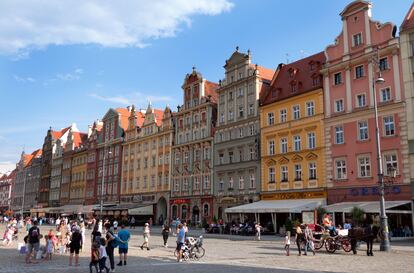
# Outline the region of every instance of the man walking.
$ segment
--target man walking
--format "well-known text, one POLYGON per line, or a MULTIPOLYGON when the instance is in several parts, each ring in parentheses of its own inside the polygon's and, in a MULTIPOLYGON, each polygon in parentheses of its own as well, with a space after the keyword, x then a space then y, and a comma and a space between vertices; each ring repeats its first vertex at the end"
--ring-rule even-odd
POLYGON ((315 254, 315 252, 313 240, 314 240, 312 231, 309 227, 308 224, 305 224, 305 230, 304 232, 306 245, 305 243, 305 254, 303 255, 307 255, 308 246, 312 251, 314 256, 315 254))
POLYGON ((120 262, 116 265, 120 266, 124 265, 124 267, 127 263, 128 243, 128 242, 130 239, 130 232, 126 229, 124 224, 121 225, 121 229, 118 233, 119 243, 119 250, 120 262))
POLYGON ((178 251, 177 257, 177 261, 180 262, 182 261, 183 249, 185 241, 185 231, 182 224, 180 223, 178 226, 177 238, 176 243, 177 241, 177 246, 176 250, 178 251))
POLYGON ((29 229, 28 234, 28 251, 26 255, 26 259, 25 260, 26 264, 32 263, 30 259, 31 256, 34 249, 34 254, 36 258, 36 254, 39 250, 40 232, 40 231, 37 225, 38 225, 37 221, 33 221, 33 226, 29 229))

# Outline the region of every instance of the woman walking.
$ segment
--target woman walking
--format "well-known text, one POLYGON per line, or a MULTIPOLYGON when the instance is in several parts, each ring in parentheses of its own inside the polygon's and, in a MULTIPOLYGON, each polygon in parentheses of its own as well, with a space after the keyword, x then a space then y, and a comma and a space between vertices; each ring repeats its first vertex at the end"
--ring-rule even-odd
POLYGON ((296 232, 295 239, 298 249, 298 256, 301 256, 301 243, 303 239, 303 232, 299 223, 296 228, 296 232))
POLYGON ((69 247, 70 247, 69 266, 72 266, 73 256, 75 253, 75 266, 79 266, 79 252, 82 246, 82 236, 78 227, 76 226, 74 226, 71 237, 69 247))
POLYGON ((142 251, 144 247, 145 246, 149 252, 149 249, 150 251, 149 244, 150 230, 148 222, 147 224, 146 222, 143 230, 143 234, 144 242, 141 246, 142 251))
POLYGON ((164 247, 168 248, 166 247, 168 247, 167 243, 169 235, 169 234, 171 230, 168 224, 166 222, 163 226, 162 233, 164 245, 164 247))
POLYGON ((111 226, 109 222, 104 225, 106 232, 106 252, 109 259, 110 263, 111 272, 114 272, 115 267, 114 256, 114 246, 112 241, 115 240, 115 236, 113 232, 110 230, 111 226))

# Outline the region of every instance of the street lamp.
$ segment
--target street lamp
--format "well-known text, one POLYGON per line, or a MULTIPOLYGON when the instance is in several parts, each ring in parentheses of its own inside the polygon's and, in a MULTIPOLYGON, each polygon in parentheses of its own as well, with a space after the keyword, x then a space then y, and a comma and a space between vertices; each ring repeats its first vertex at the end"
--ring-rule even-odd
POLYGON ((21 217, 24 218, 23 215, 23 211, 25 202, 25 198, 26 184, 27 176, 30 178, 31 177, 31 173, 30 172, 26 177, 26 175, 25 173, 24 180, 23 189, 22 200, 21 213, 21 217))
MULTIPOLYGON (((382 163, 381 148, 379 128, 378 111, 377 101, 375 89, 375 85, 384 83, 385 81, 382 77, 380 68, 379 70, 378 77, 379 78, 375 79, 375 73, 373 73, 372 89, 374 102, 375 129, 376 135, 377 164, 378 172, 378 181, 380 189, 380 226, 383 233, 381 237, 380 251, 390 251, 390 245, 388 225, 388 220, 385 209, 385 188, 383 167, 382 163)), ((376 58, 375 55, 372 60, 373 66, 379 66, 379 52, 377 48, 376 58)))
MULTIPOLYGON (((103 167, 102 181, 101 186, 101 192, 100 209, 100 218, 103 219, 102 214, 103 216, 103 201, 104 191, 105 173, 105 169, 106 151, 106 147, 104 147, 103 167)), ((111 154, 113 153, 110 151, 108 151, 109 156, 111 154)))

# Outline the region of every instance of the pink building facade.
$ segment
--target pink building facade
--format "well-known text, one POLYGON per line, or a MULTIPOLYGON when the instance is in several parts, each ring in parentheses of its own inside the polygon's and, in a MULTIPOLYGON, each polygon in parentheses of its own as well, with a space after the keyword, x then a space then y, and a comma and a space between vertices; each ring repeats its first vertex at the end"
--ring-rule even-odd
POLYGON ((371 3, 364 1, 355 1, 345 7, 341 14, 343 25, 342 31, 333 44, 325 48, 326 66, 322 71, 324 78, 325 125, 327 170, 328 204, 343 202, 368 201, 379 201, 378 186, 378 175, 375 134, 374 103, 373 93, 375 93, 378 105, 381 148, 385 176, 390 176, 394 169, 398 172, 392 184, 386 187, 386 201, 393 200, 411 200, 410 181, 408 163, 408 149, 406 115, 404 104, 404 98, 401 61, 399 43, 395 35, 396 29, 393 24, 389 23, 382 24, 371 19, 371 3), (381 84, 374 83, 380 72, 385 81, 381 84))

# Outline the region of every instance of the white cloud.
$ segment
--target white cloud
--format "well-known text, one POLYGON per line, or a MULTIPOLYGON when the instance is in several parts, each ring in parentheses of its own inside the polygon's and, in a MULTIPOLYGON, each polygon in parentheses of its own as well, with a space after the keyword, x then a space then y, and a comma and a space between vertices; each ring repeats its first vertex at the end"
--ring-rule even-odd
POLYGON ((174 36, 182 25, 191 26, 191 16, 202 14, 207 15, 216 15, 229 10, 234 6, 227 0, 199 0, 195 1, 187 0, 126 0, 122 1, 100 0, 47 1, 41 0, 6 0, 1 2, 0 13, 0 53, 18 56, 24 56, 31 50, 44 48, 50 45, 96 44, 108 47, 124 47, 128 46, 143 47, 153 39, 174 36))
POLYGON ((23 82, 23 83, 27 82, 32 83, 36 81, 34 78, 30 77, 21 77, 17 75, 13 75, 13 78, 18 82, 23 82))
POLYGON ((124 106, 133 104, 137 106, 146 106, 147 102, 157 103, 161 103, 165 104, 169 103, 171 104, 175 102, 175 98, 168 96, 163 96, 145 95, 139 92, 130 93, 125 95, 107 96, 100 95, 96 93, 87 94, 91 97, 103 101, 124 105, 124 106))
POLYGON ((0 172, 1 174, 12 171, 13 170, 16 168, 16 163, 15 163, 8 161, 0 161, 0 172))
POLYGON ((73 72, 63 73, 64 74, 60 73, 56 74, 55 77, 47 79, 43 82, 43 85, 47 86, 54 82, 55 82, 58 80, 67 81, 78 80, 81 78, 81 74, 83 74, 84 70, 80 68, 76 68, 73 72))

